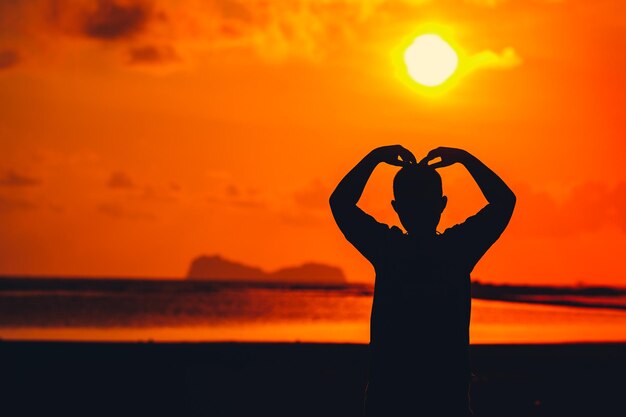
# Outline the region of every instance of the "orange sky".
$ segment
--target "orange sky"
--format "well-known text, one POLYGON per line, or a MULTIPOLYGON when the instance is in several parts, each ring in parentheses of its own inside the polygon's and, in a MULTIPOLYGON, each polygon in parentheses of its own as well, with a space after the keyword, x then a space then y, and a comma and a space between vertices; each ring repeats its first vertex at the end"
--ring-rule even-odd
MULTIPOLYGON (((419 157, 436 145, 464 147, 497 171, 518 194, 518 204, 510 228, 476 268, 472 277, 492 282, 626 285, 626 192, 624 100, 626 93, 626 8, 621 1, 549 1, 483 0, 463 1, 251 0, 111 1, 18 0, 0 3, 0 274, 169 277, 183 276, 193 256, 216 253, 268 269, 314 260, 342 266, 351 281, 373 281, 373 270, 344 239, 333 222, 326 200, 336 183, 372 147, 401 142, 419 157), (397 71, 393 53, 426 27, 440 29, 459 50, 467 72, 445 92, 433 97, 411 88, 397 71)), ((461 166, 442 171, 449 204, 441 229, 463 220, 485 203, 461 166)), ((389 205, 394 168, 380 167, 364 196, 363 207, 383 222, 398 223, 389 205)))

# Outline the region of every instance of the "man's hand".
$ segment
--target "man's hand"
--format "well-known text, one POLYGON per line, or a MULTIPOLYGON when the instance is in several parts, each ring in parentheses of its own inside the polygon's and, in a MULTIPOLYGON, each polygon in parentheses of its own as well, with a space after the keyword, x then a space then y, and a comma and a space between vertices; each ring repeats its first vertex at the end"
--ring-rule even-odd
POLYGON ((377 162, 384 162, 391 165, 398 166, 403 166, 416 163, 416 158, 409 150, 400 145, 391 145, 389 146, 385 146, 374 149, 370 154, 377 162))
POLYGON ((450 166, 451 165, 458 162, 463 164, 467 159, 470 154, 466 151, 461 149, 444 147, 439 147, 432 150, 427 154, 427 156, 420 161, 420 164, 425 164, 429 165, 433 169, 450 166), (442 160, 429 164, 429 162, 439 157, 442 160))

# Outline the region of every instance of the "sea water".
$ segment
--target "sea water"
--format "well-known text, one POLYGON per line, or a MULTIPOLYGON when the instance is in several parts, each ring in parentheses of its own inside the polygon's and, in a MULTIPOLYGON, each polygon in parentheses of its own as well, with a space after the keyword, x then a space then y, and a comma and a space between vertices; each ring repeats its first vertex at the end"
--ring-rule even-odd
MULTIPOLYGON (((271 286, 183 281, 93 280, 59 279, 0 279, 0 338, 7 340, 139 341, 190 341, 368 343, 372 288, 365 286, 353 286, 330 288, 315 287, 271 286)), ((626 342, 626 311, 617 309, 570 307, 498 301, 473 300, 470 335, 472 343, 553 343, 576 342, 626 342)))

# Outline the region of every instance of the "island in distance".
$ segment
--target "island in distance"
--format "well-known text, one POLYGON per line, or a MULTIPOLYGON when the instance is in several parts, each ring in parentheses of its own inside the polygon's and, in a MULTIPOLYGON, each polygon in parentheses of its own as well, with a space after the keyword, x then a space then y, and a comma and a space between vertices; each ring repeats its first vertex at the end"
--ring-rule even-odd
POLYGON ((203 255, 197 257, 192 261, 186 278, 192 280, 266 283, 335 286, 343 286, 347 284, 344 272, 338 267, 312 262, 297 266, 282 268, 272 272, 266 272, 260 268, 229 260, 217 255, 208 256, 203 255))

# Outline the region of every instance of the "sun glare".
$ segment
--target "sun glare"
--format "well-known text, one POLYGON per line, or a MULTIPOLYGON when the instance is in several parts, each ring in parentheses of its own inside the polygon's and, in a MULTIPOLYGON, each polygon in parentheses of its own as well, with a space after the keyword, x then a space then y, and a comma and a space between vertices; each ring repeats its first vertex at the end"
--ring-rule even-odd
POLYGON ((454 49, 444 40, 440 36, 433 34, 425 34, 417 37, 409 47, 404 51, 404 60, 409 76, 416 82, 424 86, 433 87, 443 84, 454 73, 457 68, 458 62, 458 56, 454 49))

